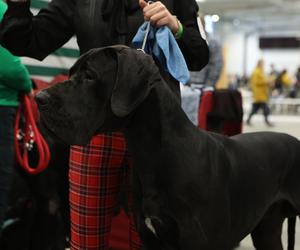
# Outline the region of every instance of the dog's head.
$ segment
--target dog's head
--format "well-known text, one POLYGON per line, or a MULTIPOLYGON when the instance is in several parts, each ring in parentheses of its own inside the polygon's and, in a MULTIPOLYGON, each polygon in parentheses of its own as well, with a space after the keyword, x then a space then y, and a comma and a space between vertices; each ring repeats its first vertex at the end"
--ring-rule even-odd
POLYGON ((40 119, 42 126, 67 144, 82 145, 87 144, 93 135, 98 132, 107 132, 122 128, 132 113, 136 108, 147 96, 152 86, 161 79, 159 72, 152 58, 140 51, 135 50, 125 46, 112 46, 98 49, 93 49, 82 55, 70 70, 70 79, 40 92, 36 97, 40 113, 40 119))

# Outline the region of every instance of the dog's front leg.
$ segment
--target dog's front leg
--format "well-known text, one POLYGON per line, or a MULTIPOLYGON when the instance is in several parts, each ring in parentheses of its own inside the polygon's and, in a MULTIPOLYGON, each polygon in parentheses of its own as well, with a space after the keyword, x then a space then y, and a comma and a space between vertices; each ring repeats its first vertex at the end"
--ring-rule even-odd
POLYGON ((132 190, 133 198, 133 211, 135 219, 136 226, 141 238, 143 246, 145 250, 163 250, 161 247, 161 243, 154 233, 147 227, 146 223, 146 219, 143 213, 142 202, 143 201, 142 186, 139 178, 137 173, 133 167, 132 170, 132 182, 133 192, 132 190))

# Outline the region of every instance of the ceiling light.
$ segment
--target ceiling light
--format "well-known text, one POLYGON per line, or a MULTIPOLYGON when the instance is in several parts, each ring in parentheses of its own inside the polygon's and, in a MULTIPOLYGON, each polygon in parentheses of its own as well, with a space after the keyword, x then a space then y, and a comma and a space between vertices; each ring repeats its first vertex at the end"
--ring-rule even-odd
POLYGON ((212 22, 218 22, 220 19, 221 18, 217 15, 212 15, 211 18, 212 22))
POLYGON ((239 26, 240 24, 240 20, 238 19, 234 19, 233 22, 234 27, 235 26, 239 26))

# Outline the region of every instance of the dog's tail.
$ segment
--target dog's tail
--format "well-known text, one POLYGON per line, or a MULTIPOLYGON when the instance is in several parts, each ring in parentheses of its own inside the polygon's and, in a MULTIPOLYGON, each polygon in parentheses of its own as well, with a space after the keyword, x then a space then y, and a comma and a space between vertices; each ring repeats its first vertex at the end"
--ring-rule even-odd
POLYGON ((288 246, 287 250, 294 250, 295 240, 295 233, 296 219, 297 217, 295 216, 293 217, 289 217, 288 220, 287 230, 288 234, 288 246))

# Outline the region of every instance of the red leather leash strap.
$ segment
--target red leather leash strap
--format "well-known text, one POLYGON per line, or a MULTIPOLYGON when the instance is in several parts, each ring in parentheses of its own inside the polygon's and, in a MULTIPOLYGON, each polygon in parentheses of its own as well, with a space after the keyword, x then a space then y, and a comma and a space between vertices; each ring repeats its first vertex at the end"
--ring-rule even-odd
POLYGON ((32 175, 37 174, 41 172, 47 168, 50 160, 50 153, 49 148, 47 143, 43 137, 40 133, 36 125, 36 120, 33 112, 34 110, 33 105, 35 104, 33 100, 32 101, 28 95, 23 95, 22 100, 17 112, 15 124, 15 141, 14 139, 15 144, 16 154, 17 160, 21 167, 27 172, 32 175), (39 158, 37 166, 33 167, 29 165, 28 158, 28 153, 32 148, 34 144, 36 144, 39 158), (23 112, 25 123, 25 127, 24 131, 21 131, 20 126, 20 120, 23 112))

